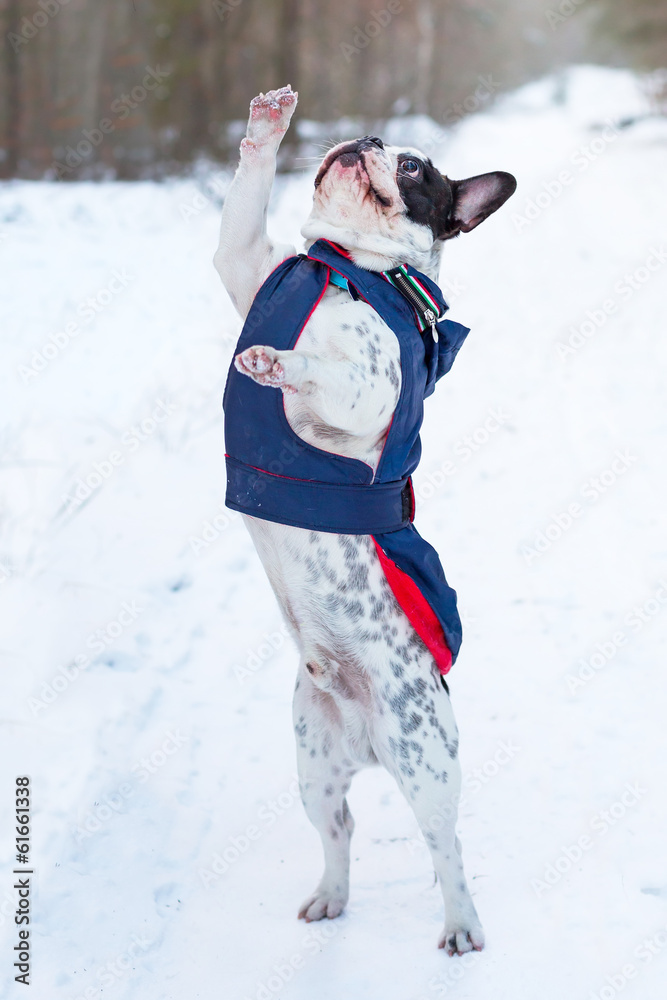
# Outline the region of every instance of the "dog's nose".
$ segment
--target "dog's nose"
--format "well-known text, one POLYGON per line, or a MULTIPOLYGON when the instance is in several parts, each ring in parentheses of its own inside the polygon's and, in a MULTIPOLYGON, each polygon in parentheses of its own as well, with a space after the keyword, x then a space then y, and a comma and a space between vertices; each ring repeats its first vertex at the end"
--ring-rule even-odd
POLYGON ((359 142, 369 142, 377 145, 380 149, 384 149, 383 141, 378 137, 374 136, 366 135, 359 140, 359 142))

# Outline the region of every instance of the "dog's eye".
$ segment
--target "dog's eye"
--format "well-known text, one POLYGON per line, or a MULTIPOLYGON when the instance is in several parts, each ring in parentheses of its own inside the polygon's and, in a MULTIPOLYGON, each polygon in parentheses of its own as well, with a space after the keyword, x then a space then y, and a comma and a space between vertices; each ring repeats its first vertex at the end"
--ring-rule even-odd
POLYGON ((419 162, 413 159, 406 159, 401 162, 401 167, 404 172, 412 176, 417 176, 420 170, 420 166, 419 162))

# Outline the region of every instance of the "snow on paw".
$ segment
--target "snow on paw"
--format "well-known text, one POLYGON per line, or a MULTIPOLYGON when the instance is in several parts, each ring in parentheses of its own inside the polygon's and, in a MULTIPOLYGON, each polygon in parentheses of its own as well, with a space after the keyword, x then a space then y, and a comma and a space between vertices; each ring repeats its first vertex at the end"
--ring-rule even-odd
MULTIPOLYGON (((234 360, 235 366, 239 372, 248 376, 259 384, 279 388, 285 393, 296 393, 296 387, 286 383, 286 374, 284 365, 275 349, 264 346, 254 346, 238 354, 234 360)), ((292 352, 284 352, 283 356, 289 357, 292 352)))
POLYGON ((481 951, 484 946, 484 935, 481 925, 477 924, 470 928, 460 927, 446 928, 439 940, 438 947, 445 949, 450 956, 461 955, 474 950, 481 951))
POLYGON ((247 349, 235 357, 235 366, 238 371, 251 377, 260 384, 281 387, 284 381, 285 375, 284 369, 275 350, 269 347, 259 346, 254 346, 247 349))
POLYGON ((325 890, 318 890, 304 901, 299 910, 298 919, 303 919, 307 922, 316 921, 325 918, 332 919, 339 916, 343 911, 347 900, 325 890))
POLYGON ((288 86, 259 95, 252 100, 250 106, 250 114, 247 132, 247 138, 254 143, 259 143, 274 138, 281 138, 288 127, 297 103, 298 94, 292 91, 291 86, 288 86))
POLYGON ((236 367, 245 374, 259 374, 269 372, 276 361, 276 354, 271 348, 263 346, 253 346, 240 353, 235 359, 236 367))

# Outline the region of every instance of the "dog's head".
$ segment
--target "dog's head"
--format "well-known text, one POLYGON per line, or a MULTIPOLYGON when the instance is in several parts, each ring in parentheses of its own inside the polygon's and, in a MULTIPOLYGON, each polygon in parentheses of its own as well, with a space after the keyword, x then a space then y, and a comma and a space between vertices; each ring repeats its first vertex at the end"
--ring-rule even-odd
POLYGON ((405 261, 436 278, 443 241, 473 229, 503 204, 516 189, 516 180, 511 174, 498 171, 456 181, 441 174, 426 155, 413 148, 386 147, 378 137, 367 136, 339 144, 327 153, 316 176, 313 209, 301 232, 309 244, 319 238, 327 238, 348 249, 357 265, 372 270, 383 270, 405 261))

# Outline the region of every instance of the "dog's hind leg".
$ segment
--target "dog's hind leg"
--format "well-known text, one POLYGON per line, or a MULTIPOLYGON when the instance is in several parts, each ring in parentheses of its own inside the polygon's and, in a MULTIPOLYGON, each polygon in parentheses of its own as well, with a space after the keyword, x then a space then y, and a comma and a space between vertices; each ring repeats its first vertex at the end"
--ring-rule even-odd
POLYGON ((392 672, 378 691, 371 736, 372 745, 380 763, 394 776, 413 811, 432 856, 434 867, 441 886, 445 907, 445 927, 437 945, 452 955, 482 949, 484 944, 483 931, 466 883, 461 856, 461 846, 455 832, 462 775, 458 758, 458 733, 449 697, 441 685, 430 656, 407 645, 393 650, 411 661, 409 668, 398 662, 392 663, 392 672))
MULTIPOLYGON (((301 796, 307 814, 322 839, 325 861, 324 873, 316 889, 301 905, 298 916, 308 921, 337 917, 343 910, 349 897, 350 840, 355 825, 345 797, 357 767, 346 752, 345 735, 340 713, 332 696, 316 687, 303 664, 297 681, 293 703, 294 725, 297 741, 297 758, 301 796)), ((316 664, 308 664, 314 672, 318 669, 316 664)))

